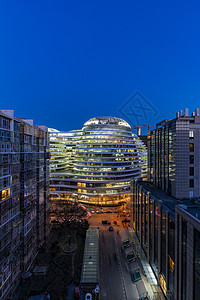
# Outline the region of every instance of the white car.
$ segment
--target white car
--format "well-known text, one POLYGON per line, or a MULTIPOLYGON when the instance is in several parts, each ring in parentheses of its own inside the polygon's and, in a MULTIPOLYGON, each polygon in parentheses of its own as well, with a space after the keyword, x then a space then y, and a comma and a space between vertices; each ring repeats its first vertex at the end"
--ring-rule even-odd
POLYGON ((87 293, 85 297, 85 300, 92 300, 92 294, 91 293, 87 293))

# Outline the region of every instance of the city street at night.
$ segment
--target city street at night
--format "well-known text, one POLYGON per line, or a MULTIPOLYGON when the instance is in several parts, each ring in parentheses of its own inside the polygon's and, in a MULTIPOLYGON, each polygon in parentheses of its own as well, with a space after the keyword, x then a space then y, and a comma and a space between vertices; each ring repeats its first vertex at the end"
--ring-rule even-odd
POLYGON ((0 54, 1 59, 0 78, 0 296, 1 300, 200 300, 200 85, 200 17, 200 1, 65 1, 30 1, 2 0, 0 4, 1 41, 0 54))
POLYGON ((118 299, 120 300, 125 299, 136 300, 143 296, 147 296, 147 292, 144 284, 142 280, 138 281, 137 283, 133 283, 130 273, 131 273, 131 270, 139 269, 140 271, 141 265, 138 259, 130 264, 126 260, 126 254, 131 251, 132 247, 128 247, 130 248, 122 251, 122 241, 128 238, 128 231, 121 221, 123 219, 116 213, 99 213, 97 214, 93 213, 89 219, 90 229, 97 229, 99 226, 99 235, 100 253, 99 257, 100 269, 100 299, 103 300, 109 299, 112 300, 118 299), (112 224, 102 224, 102 220, 107 220, 112 224), (109 231, 109 226, 113 227, 114 231, 109 231), (114 220, 118 221, 117 222, 117 226, 113 224, 114 220))

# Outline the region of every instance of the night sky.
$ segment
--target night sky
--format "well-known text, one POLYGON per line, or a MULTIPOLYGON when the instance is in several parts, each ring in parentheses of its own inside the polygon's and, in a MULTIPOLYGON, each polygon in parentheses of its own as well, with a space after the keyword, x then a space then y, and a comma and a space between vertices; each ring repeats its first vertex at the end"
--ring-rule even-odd
POLYGON ((17 117, 33 118, 35 124, 48 126, 61 130, 80 129, 86 120, 95 116, 117 116, 125 119, 133 125, 153 124, 165 118, 173 118, 178 110, 188 107, 191 113, 200 104, 200 4, 196 1, 151 1, 147 0, 137 1, 108 1, 27 0, 0 0, 0 109, 14 109, 17 117))

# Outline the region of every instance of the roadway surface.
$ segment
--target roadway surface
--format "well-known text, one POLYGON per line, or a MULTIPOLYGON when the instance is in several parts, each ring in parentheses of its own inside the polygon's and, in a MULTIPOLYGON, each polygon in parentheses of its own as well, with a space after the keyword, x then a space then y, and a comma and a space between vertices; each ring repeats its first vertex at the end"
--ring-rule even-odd
POLYGON ((92 214, 90 220, 89 218, 90 229, 95 229, 99 228, 99 244, 100 282, 100 300, 138 300, 146 291, 145 287, 142 280, 136 284, 134 284, 131 278, 130 273, 131 270, 139 269, 139 265, 137 261, 129 265, 126 260, 125 256, 127 252, 132 250, 127 248, 125 252, 121 250, 122 240, 128 237, 127 230, 122 224, 121 220, 117 213, 104 213, 102 214, 92 214), (111 225, 102 225, 102 221, 103 219, 111 222, 111 225), (113 226, 114 231, 109 232, 109 226, 113 226), (117 220, 117 225, 113 224, 114 219, 117 220))

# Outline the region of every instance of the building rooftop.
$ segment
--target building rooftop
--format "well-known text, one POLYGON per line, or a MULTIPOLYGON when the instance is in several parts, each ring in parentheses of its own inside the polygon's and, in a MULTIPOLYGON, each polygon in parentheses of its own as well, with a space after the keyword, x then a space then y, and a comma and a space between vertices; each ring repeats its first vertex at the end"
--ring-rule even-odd
POLYGON ((170 214, 173 215, 175 214, 175 207, 178 206, 185 210, 196 218, 200 220, 200 200, 196 199, 192 200, 188 199, 182 200, 177 199, 171 196, 154 185, 147 181, 138 180, 137 183, 145 189, 145 190, 150 192, 152 197, 157 201, 161 200, 166 207, 169 211, 170 214))
POLYGON ((98 238, 99 240, 98 233, 99 235, 98 230, 87 230, 86 236, 84 253, 83 262, 82 268, 81 283, 82 286, 86 286, 91 284, 95 284, 94 285, 98 284, 99 278, 99 245, 98 238))
POLYGON ((124 120, 116 117, 95 117, 93 118, 92 118, 85 122, 84 126, 93 125, 107 125, 107 124, 111 125, 115 125, 124 126, 130 128, 132 127, 124 120))

